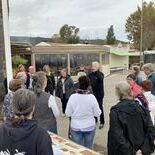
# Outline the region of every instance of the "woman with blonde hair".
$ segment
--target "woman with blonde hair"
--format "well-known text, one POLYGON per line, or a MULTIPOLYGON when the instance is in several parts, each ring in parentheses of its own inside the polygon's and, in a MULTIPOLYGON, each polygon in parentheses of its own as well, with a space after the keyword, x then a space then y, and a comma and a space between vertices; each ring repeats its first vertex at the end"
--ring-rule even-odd
POLYGON ((17 74, 15 78, 18 79, 20 79, 24 81, 24 83, 25 83, 27 79, 27 75, 26 74, 24 65, 20 64, 18 67, 18 69, 17 74))
POLYGON ((39 71, 38 73, 37 71, 33 78, 33 85, 34 91, 36 95, 37 104, 36 105, 36 109, 34 115, 34 116, 38 121, 39 125, 47 130, 52 132, 57 133, 57 123, 56 119, 59 115, 59 111, 55 98, 50 94, 46 92, 45 93, 45 89, 47 85, 47 80, 46 75, 43 71, 39 71))
POLYGON ((116 85, 116 93, 119 100, 119 101, 116 105, 111 108, 110 115, 110 126, 108 134, 108 155, 149 155, 154 152, 154 130, 152 122, 148 111, 140 106, 139 103, 134 101, 132 95, 130 87, 130 85, 125 82, 121 82, 116 85))
POLYGON ((53 74, 51 73, 50 68, 48 65, 44 65, 43 70, 45 72, 47 79, 47 85, 45 89, 45 92, 50 93, 52 95, 53 95, 55 88, 55 79, 53 74))

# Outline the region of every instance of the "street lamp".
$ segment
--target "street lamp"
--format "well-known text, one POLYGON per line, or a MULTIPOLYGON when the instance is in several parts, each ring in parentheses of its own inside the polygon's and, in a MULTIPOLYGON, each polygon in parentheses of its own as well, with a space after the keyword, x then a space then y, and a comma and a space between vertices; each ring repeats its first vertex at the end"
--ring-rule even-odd
POLYGON ((143 4, 144 4, 143 0, 142 0, 142 4, 141 17, 141 28, 140 41, 140 64, 141 68, 144 62, 143 51, 143 13, 144 15, 143 10, 143 4))

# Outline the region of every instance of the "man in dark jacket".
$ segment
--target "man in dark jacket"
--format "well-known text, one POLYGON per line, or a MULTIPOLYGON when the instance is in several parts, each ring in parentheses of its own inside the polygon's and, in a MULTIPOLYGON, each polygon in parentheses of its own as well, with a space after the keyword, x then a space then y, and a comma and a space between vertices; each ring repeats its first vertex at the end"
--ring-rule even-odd
POLYGON ((102 129, 104 125, 105 121, 104 120, 103 102, 104 92, 104 75, 103 73, 99 71, 100 66, 98 62, 93 62, 92 65, 92 71, 88 76, 90 80, 91 85, 93 93, 97 100, 98 101, 101 112, 102 112, 100 118, 100 124, 99 128, 102 129))
POLYGON ((110 126, 108 136, 108 155, 150 155, 154 150, 154 129, 150 116, 149 111, 147 111, 140 105, 132 100, 133 96, 132 98, 130 87, 127 83, 122 82, 116 86, 116 93, 118 94, 120 101, 119 103, 111 108, 110 117, 110 126))

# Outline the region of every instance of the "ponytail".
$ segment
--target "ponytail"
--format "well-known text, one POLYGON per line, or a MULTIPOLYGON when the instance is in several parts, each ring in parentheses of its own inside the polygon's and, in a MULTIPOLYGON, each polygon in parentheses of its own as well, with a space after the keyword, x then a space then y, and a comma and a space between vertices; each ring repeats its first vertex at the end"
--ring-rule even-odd
POLYGON ((27 118, 23 115, 18 115, 20 116, 15 115, 17 116, 14 116, 13 121, 12 119, 13 125, 17 125, 16 124, 24 122, 27 118))

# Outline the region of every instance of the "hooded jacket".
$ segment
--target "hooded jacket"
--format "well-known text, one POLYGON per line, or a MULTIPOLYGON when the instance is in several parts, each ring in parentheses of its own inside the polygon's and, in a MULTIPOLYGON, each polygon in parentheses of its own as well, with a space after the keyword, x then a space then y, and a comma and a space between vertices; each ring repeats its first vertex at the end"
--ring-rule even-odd
POLYGON ((23 122, 15 125, 14 125, 10 122, 8 122, 4 124, 0 127, 0 153, 8 153, 8 155, 18 155, 16 154, 25 155, 53 155, 52 144, 51 139, 46 131, 37 126, 37 121, 35 120, 27 120, 23 122))
POLYGON ((150 118, 149 112, 144 109, 137 103, 133 101, 129 100, 123 100, 113 107, 111 108, 110 117, 110 128, 108 134, 108 155, 135 155, 138 150, 141 150, 143 155, 150 155, 154 150, 153 136, 154 130, 152 122, 150 118))

